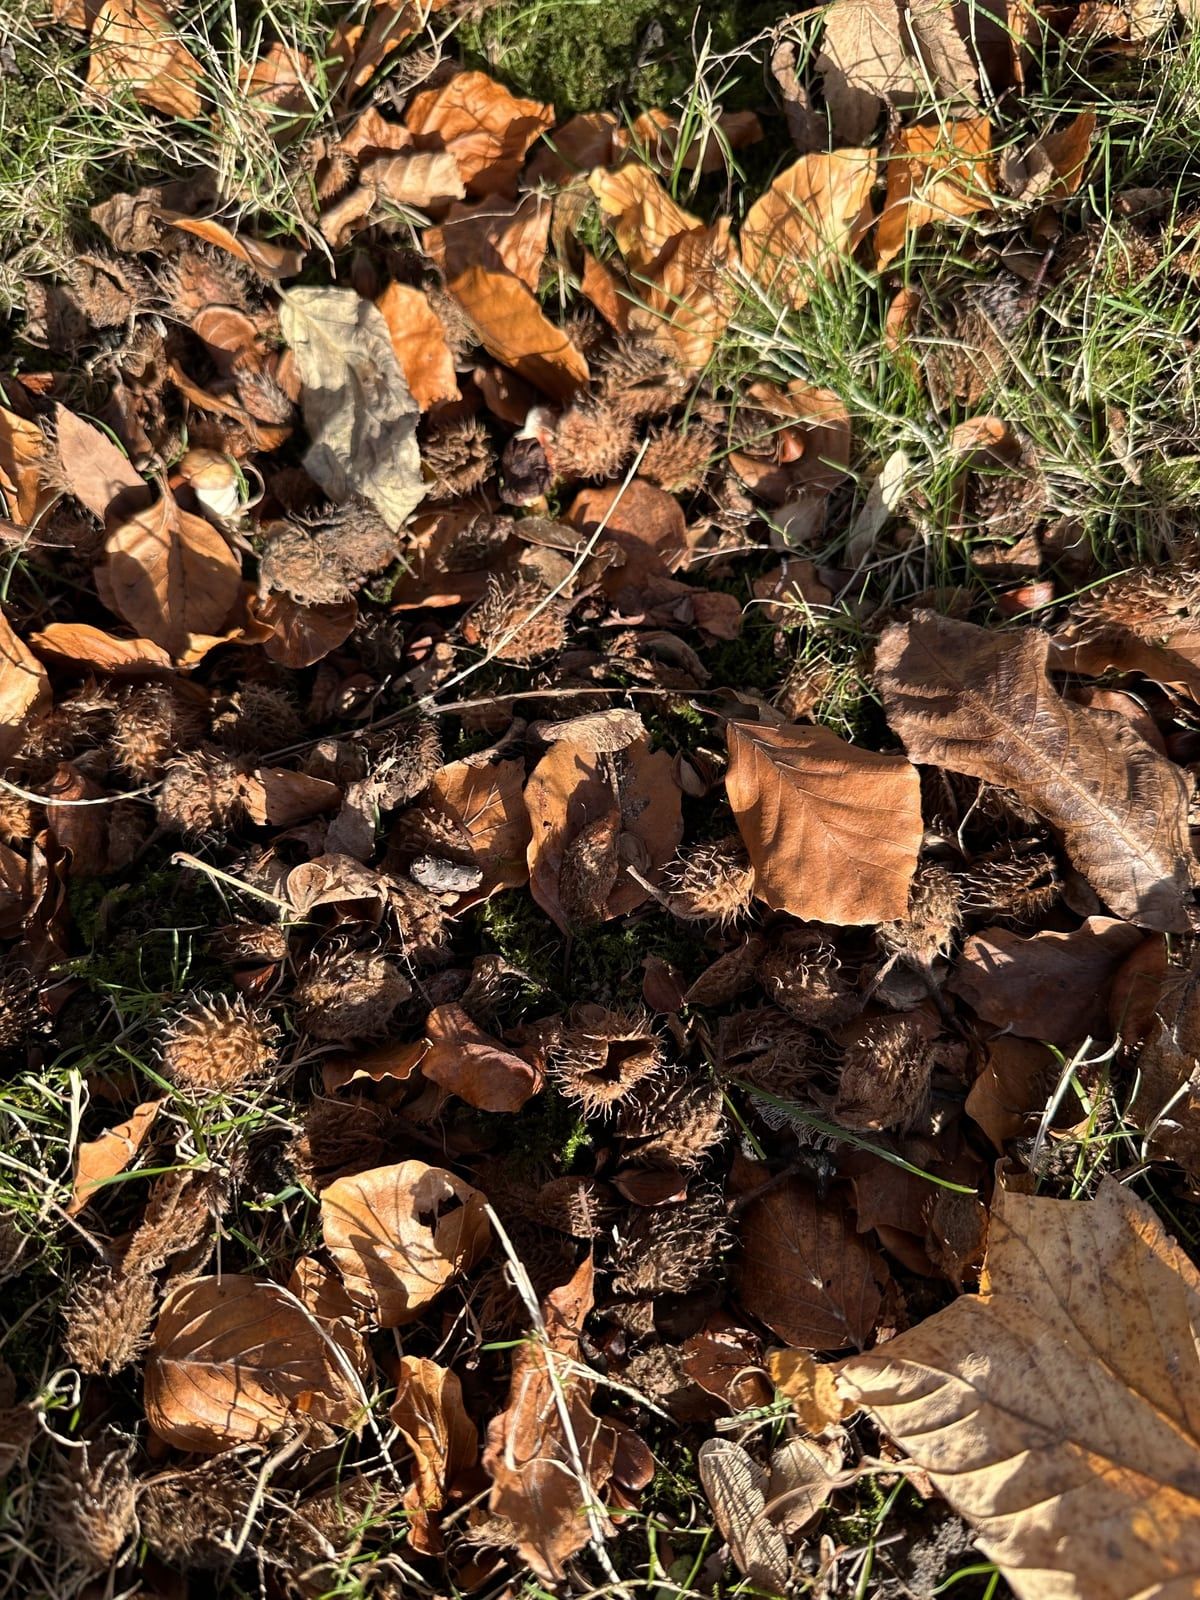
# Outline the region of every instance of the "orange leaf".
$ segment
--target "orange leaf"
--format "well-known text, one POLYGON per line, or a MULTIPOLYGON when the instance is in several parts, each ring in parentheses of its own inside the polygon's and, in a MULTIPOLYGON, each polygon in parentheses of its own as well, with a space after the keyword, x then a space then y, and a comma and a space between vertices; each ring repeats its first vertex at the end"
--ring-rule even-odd
POLYGON ((696 372, 706 365, 736 303, 733 273, 738 253, 730 236, 728 219, 721 219, 711 227, 688 231, 670 240, 650 269, 634 283, 638 302, 629 308, 629 327, 643 329, 669 349, 684 372, 696 372))
POLYGON ((175 35, 169 12, 158 0, 103 0, 92 24, 87 82, 93 92, 103 97, 129 89, 138 101, 171 116, 193 121, 201 115, 204 103, 198 88, 203 76, 200 64, 175 35))
POLYGON ((536 139, 554 124, 553 106, 512 96, 507 89, 480 71, 460 72, 441 87, 420 92, 410 101, 404 121, 422 150, 448 150, 454 155, 469 193, 476 196, 515 192, 517 178, 524 156, 536 139))
POLYGON ((273 593, 252 603, 252 614, 273 630, 264 647, 265 654, 279 665, 294 669, 310 666, 341 645, 354 629, 359 614, 354 600, 306 607, 281 594, 273 593))
POLYGON ((188 216, 182 213, 160 208, 156 213, 162 222, 196 237, 221 249, 268 278, 277 279, 293 276, 301 270, 306 253, 298 247, 288 247, 237 234, 213 219, 188 216))
POLYGON ((456 378, 454 359, 446 341, 445 330, 423 290, 392 282, 375 301, 387 325, 393 348, 415 400, 423 411, 443 402, 457 400, 460 396, 456 378))
POLYGON ((72 1195, 66 1209, 68 1215, 76 1215, 85 1208, 97 1190, 103 1187, 106 1181, 124 1172, 136 1156, 150 1133, 160 1107, 164 1103, 161 1099, 140 1104, 126 1121, 102 1133, 97 1139, 83 1143, 77 1148, 72 1195))
POLYGON ((463 272, 476 265, 515 276, 534 294, 538 289, 548 244, 553 207, 540 195, 523 195, 518 202, 492 198, 470 206, 453 204, 443 224, 424 230, 422 248, 438 266, 450 287, 463 272))
POLYGON ((37 516, 42 495, 41 468, 49 453, 46 438, 35 424, 0 405, 0 491, 7 506, 10 519, 22 528, 28 526, 37 516))
POLYGON ((241 596, 241 567, 221 535, 204 519, 182 511, 171 498, 166 497, 115 527, 105 542, 106 564, 104 570, 112 608, 140 635, 181 657, 194 634, 219 634, 241 596))
POLYGON ((34 650, 54 661, 66 661, 114 676, 157 676, 172 670, 172 658, 162 647, 145 638, 119 639, 87 623, 51 623, 44 629, 30 636, 29 643, 34 650))
POLYGON ((971 118, 940 125, 911 126, 899 129, 888 148, 886 164, 887 184, 884 207, 876 232, 876 257, 880 271, 903 249, 907 235, 931 223, 966 217, 992 209, 995 172, 991 154, 991 126, 987 118, 971 118))
POLYGON ((589 185, 600 204, 625 263, 634 274, 648 274, 667 245, 679 236, 703 228, 703 221, 680 208, 649 168, 639 164, 630 164, 613 171, 601 168, 593 170, 588 179, 589 185))
POLYGON ((417 819, 429 817, 441 853, 476 864, 484 873, 484 881, 475 898, 484 898, 504 888, 521 886, 529 880, 526 853, 529 840, 529 822, 522 796, 525 774, 524 761, 516 759, 480 764, 469 759, 447 764, 435 776, 420 798, 417 819))
POLYGON ((114 501, 120 500, 120 510, 131 511, 139 509, 138 499, 149 499, 151 491, 127 457, 100 428, 77 417, 60 404, 55 407, 55 438, 62 471, 73 495, 103 524, 114 501))
POLYGON ((569 337, 545 316, 535 296, 518 278, 476 266, 464 271, 450 286, 452 293, 475 326, 481 343, 491 355, 555 400, 567 401, 589 377, 588 362, 569 337))
POLYGON ((870 195, 876 176, 876 153, 865 148, 805 155, 779 175, 747 213, 741 232, 742 259, 746 272, 770 292, 783 295, 797 310, 807 303, 815 277, 832 275, 840 262, 853 252, 871 221, 870 195))
POLYGON ((389 1414, 414 1454, 415 1478, 403 1501, 412 1518, 408 1538, 427 1554, 440 1549, 440 1542, 431 1536, 428 1514, 442 1510, 454 1478, 474 1467, 478 1458, 479 1435, 464 1406, 461 1383, 456 1374, 425 1357, 401 1356, 398 1363, 397 1392, 389 1414))

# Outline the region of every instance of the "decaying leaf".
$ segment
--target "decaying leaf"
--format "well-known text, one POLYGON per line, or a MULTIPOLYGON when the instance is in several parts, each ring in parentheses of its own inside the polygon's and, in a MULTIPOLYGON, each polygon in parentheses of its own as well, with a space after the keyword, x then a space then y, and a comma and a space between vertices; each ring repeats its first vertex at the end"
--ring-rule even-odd
POLYGON ((1200 1276, 1147 1205, 1109 1178, 1092 1201, 1063 1201, 1003 1192, 993 1207, 983 1293, 966 1296, 878 1349, 842 1363, 839 1384, 845 1394, 872 1415, 973 1528, 980 1544, 1021 1600, 1128 1600, 1128 1596, 1184 1596, 1193 1592, 1200 1565, 1200 1365, 1196 1357, 1200 1309, 1200 1276))
POLYGON ((227 1274, 188 1280, 167 1295, 154 1330, 145 1370, 145 1409, 151 1427, 161 1439, 181 1450, 214 1453, 245 1442, 266 1442, 282 1428, 319 1427, 351 1428, 366 1411, 366 1402, 355 1374, 361 1361, 359 1336, 344 1322, 322 1328, 293 1294, 276 1284, 247 1275, 227 1274))
POLYGON ((107 602, 141 637, 163 647, 177 658, 184 656, 196 635, 219 635, 242 596, 241 566, 225 539, 207 520, 182 510, 173 499, 166 496, 114 527, 106 541, 104 575, 107 602))
POLYGON ((4 614, 0 611, 0 761, 6 760, 20 745, 25 725, 31 714, 51 699, 49 679, 43 666, 13 630, 4 614))
POLYGON ((480 1193, 446 1170, 413 1159, 338 1179, 321 1193, 322 1236, 354 1301, 370 1309, 382 1328, 391 1328, 413 1320, 456 1276, 476 1263, 488 1248, 490 1230, 480 1193))
POLYGON ((461 1382, 455 1373, 424 1357, 400 1356, 398 1364, 397 1394, 389 1413, 413 1453, 415 1472, 413 1482, 405 1497, 405 1506, 414 1519, 408 1535, 425 1553, 438 1548, 430 1529, 430 1516, 444 1508, 448 1491, 456 1476, 473 1468, 478 1457, 478 1433, 464 1407, 461 1382))
POLYGON ((697 1453, 697 1469, 715 1519, 738 1569, 754 1584, 773 1594, 782 1594, 787 1584, 789 1572, 788 1550, 783 1536, 766 1515, 767 1475, 741 1446, 726 1438, 706 1439, 697 1453))
POLYGON ((836 1368, 829 1364, 817 1362, 809 1352, 790 1348, 769 1350, 765 1363, 775 1388, 790 1400, 802 1427, 810 1433, 817 1434, 845 1419, 853 1409, 837 1391, 836 1368))
POLYGON ((925 612, 910 624, 891 626, 882 636, 876 658, 876 677, 891 728, 902 738, 912 761, 934 763, 1015 791, 1060 832, 1069 858, 1112 912, 1146 928, 1170 932, 1187 928, 1194 870, 1187 832, 1187 785, 1178 768, 1151 748, 1118 713, 1082 709, 1060 698, 1046 677, 1049 637, 1033 628, 1006 635, 925 612))
POLYGON ((725 778, 729 801, 755 870, 755 893, 773 908, 807 920, 854 926, 905 917, 923 830, 918 776, 897 756, 879 754, 849 745, 822 727, 730 722, 726 731, 731 761, 725 778))
POLYGON ((422 411, 441 403, 458 399, 459 394, 453 357, 447 344, 445 330, 423 291, 401 283, 391 283, 375 302, 387 325, 393 348, 413 397, 422 411))
POLYGON ((358 494, 371 501, 390 528, 399 529, 425 495, 415 428, 419 411, 394 350, 387 322, 375 305, 350 290, 327 288, 300 288, 283 292, 279 318, 285 338, 294 353, 303 388, 303 409, 311 444, 305 459, 306 469, 336 502, 358 494))
POLYGON ((97 1191, 105 1186, 106 1181, 124 1172, 135 1158, 152 1129, 163 1101, 153 1100, 139 1105, 127 1120, 103 1133, 97 1139, 83 1142, 76 1151, 72 1196, 66 1208, 69 1215, 75 1215, 84 1209, 97 1191))
POLYGON ((48 455, 47 441, 41 430, 31 421, 0 405, 0 490, 9 518, 19 526, 28 527, 37 516, 42 497, 42 468, 48 455))
POLYGON ((767 290, 788 300, 796 310, 805 306, 815 279, 832 275, 839 263, 852 253, 871 223, 869 197, 875 180, 876 152, 860 148, 805 155, 779 175, 749 210, 741 228, 742 262, 746 272, 767 290))
POLYGON ((991 125, 987 118, 972 118, 954 122, 912 125, 898 130, 889 146, 886 160, 887 190, 875 237, 877 267, 881 270, 903 249, 907 235, 929 224, 959 219, 992 209, 996 178, 991 153, 991 125))
POLYGON ((540 1087, 539 1076, 528 1061, 479 1029, 460 1005, 446 1004, 433 1008, 426 1021, 426 1037, 429 1047, 420 1064, 423 1075, 476 1108, 491 1112, 516 1112, 540 1087))

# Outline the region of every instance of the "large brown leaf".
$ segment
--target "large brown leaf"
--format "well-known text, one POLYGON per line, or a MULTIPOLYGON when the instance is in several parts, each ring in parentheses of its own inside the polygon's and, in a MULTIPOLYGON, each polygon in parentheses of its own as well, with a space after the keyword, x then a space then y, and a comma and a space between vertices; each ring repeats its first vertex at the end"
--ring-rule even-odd
POLYGON ((388 285, 375 302, 387 325, 393 348, 414 398, 422 411, 443 402, 457 400, 459 396, 453 356, 447 343, 445 328, 433 309, 425 292, 412 286, 394 282, 388 285))
POLYGON ((448 287, 475 327, 480 343, 496 359, 555 400, 567 401, 590 376, 586 358, 566 333, 546 317, 534 293, 516 276, 477 265, 464 270, 448 287))
POLYGON ((172 498, 164 497, 114 528, 105 543, 104 599, 141 637, 165 648, 176 658, 184 657, 196 635, 219 635, 242 596, 240 564, 221 535, 204 519, 181 510, 172 498))
POLYGON ((187 1451, 217 1452, 245 1442, 266 1442, 283 1426, 310 1422, 348 1428, 366 1408, 356 1374, 364 1362, 361 1340, 345 1321, 322 1327, 294 1296, 276 1284, 246 1275, 227 1274, 187 1281, 167 1296, 155 1328, 146 1362, 144 1403, 149 1424, 165 1442, 187 1451))
POLYGON ((411 1517, 409 1540, 425 1554, 440 1548, 430 1517, 444 1507, 452 1479, 476 1465, 479 1447, 477 1429, 464 1408, 461 1383, 457 1375, 425 1357, 401 1356, 398 1365, 397 1395, 389 1413, 414 1455, 414 1481, 405 1496, 404 1504, 411 1517))
POLYGON ((458 73, 442 86, 420 92, 409 102, 404 124, 414 134, 419 150, 445 150, 453 154, 469 194, 476 196, 514 193, 519 170, 527 149, 554 123, 554 106, 512 96, 507 89, 480 71, 458 73))
POLYGON ((413 1159, 340 1178, 321 1193, 321 1213, 324 1239, 354 1302, 370 1308, 384 1329, 412 1321, 456 1276, 471 1267, 486 1251, 491 1234, 482 1194, 448 1171, 413 1159))
POLYGON ((14 631, 4 615, 0 611, 0 761, 6 760, 21 744, 26 722, 31 714, 50 700, 50 684, 45 669, 14 631))
POLYGON ((866 1408, 967 1521, 1020 1600, 1184 1600, 1200 1586, 1200 1276, 1145 1203, 1108 1180, 1092 1202, 1070 1202, 1004 1193, 993 1211, 983 1293, 965 1297, 876 1350, 843 1363, 838 1381, 845 1395, 866 1408))
POLYGON ((202 70, 198 61, 179 39, 168 8, 156 0, 103 0, 92 22, 87 80, 89 89, 100 97, 128 91, 140 102, 171 116, 189 119, 199 118, 204 104, 201 94, 202 70))
POLYGON ((854 926, 905 917, 922 834, 919 779, 902 757, 877 753, 849 745, 822 727, 731 722, 727 729, 730 762, 725 781, 730 804, 755 869, 756 894, 773 908, 807 920, 854 926))
POLYGON ((48 453, 46 438, 36 424, 0 405, 0 493, 10 519, 21 527, 28 526, 35 518, 45 497, 42 482, 42 468, 48 453))
POLYGON ((1152 749, 1118 713, 1083 709, 1061 699, 1045 675, 1050 640, 1033 628, 1009 635, 921 612, 913 623, 887 628, 876 653, 876 677, 890 725, 903 740, 912 761, 939 765, 1011 789, 1060 831, 1069 858, 1113 913, 1160 932, 1187 929, 1194 871, 1187 833, 1188 785, 1179 769, 1152 749))

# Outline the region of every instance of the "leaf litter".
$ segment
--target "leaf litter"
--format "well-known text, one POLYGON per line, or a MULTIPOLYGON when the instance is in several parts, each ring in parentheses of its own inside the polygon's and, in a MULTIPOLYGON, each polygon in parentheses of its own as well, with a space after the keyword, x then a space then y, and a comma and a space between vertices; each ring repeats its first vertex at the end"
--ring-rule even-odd
MULTIPOLYGON (((1049 290, 1100 259, 1085 195, 1104 111, 1075 105, 1051 126, 1021 102, 1050 59, 1145 59, 1171 21, 1044 10, 1012 33, 946 5, 842 0, 760 37, 777 101, 570 116, 426 45, 458 8, 382 4, 332 33, 323 57, 338 112, 300 142, 288 127, 321 84, 314 56, 267 39, 237 80, 262 134, 304 179, 287 226, 203 173, 164 174, 93 209, 105 246, 30 279, 0 385, 0 939, 0 1113, 7 1124, 0 1272, 32 1274, 0 1366, 0 1466, 33 1487, 14 1557, 25 1592, 241 1593, 362 1595, 577 1593, 933 1594, 920 1561, 977 1543, 988 1596, 1101 1600, 1197 1592, 1195 1185, 1200 1171, 1194 778, 1200 705, 1194 538, 1109 578, 1007 398, 1016 345, 1049 290), (879 338, 836 372, 806 359, 808 321, 869 285, 879 338), (922 426, 881 446, 865 370, 886 361, 921 395, 922 426), (917 1526, 899 1556, 861 1517, 879 1491, 917 1526), (977 272, 973 289, 937 300, 919 267, 946 258, 977 272)), ((135 102, 159 129, 215 114, 211 61, 169 6, 119 3, 55 13, 84 40, 91 103, 135 102)), ((1149 252, 1166 203, 1135 190, 1123 243, 1149 252)), ((1116 451, 1129 418, 1098 402, 1116 451)))

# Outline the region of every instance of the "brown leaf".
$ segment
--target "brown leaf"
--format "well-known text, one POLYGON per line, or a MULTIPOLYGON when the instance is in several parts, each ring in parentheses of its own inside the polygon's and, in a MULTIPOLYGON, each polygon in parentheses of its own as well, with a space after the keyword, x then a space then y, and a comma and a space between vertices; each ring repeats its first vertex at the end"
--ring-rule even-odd
POLYGON ((683 565, 688 553, 688 530, 683 511, 675 497, 639 478, 624 486, 582 490, 573 501, 567 516, 568 524, 589 536, 602 527, 599 545, 614 544, 624 557, 624 562, 607 570, 601 580, 606 593, 613 597, 623 588, 641 588, 650 578, 683 565))
POLYGON ((272 628, 272 636, 265 642, 264 651, 271 660, 282 666, 297 669, 309 666, 339 647, 353 632, 358 616, 357 603, 352 600, 306 607, 281 594, 273 593, 254 601, 253 615, 272 628))
POLYGON ((13 630, 4 614, 0 611, 0 761, 6 761, 21 745, 28 717, 51 700, 49 679, 43 666, 13 630))
POLYGON ((1146 1204, 1109 1178, 1092 1201, 1063 1201, 1003 1193, 993 1209, 983 1294, 964 1297, 873 1352, 842 1363, 839 1384, 899 1444, 973 1530, 1020 1600, 1125 1600, 1129 1596, 1192 1595, 1200 1562, 1199 1364, 1200 1282, 1195 1269, 1146 1204))
POLYGON ((412 1519, 408 1537, 425 1553, 437 1550, 439 1542, 430 1536, 429 1517, 445 1507, 448 1490, 456 1476, 471 1469, 478 1459, 479 1443, 477 1431, 463 1404, 461 1382, 455 1373, 426 1358, 402 1355, 398 1362, 397 1395, 388 1413, 414 1455, 415 1478, 403 1502, 412 1519))
POLYGON ((1172 969, 1161 994, 1137 1060, 1136 1091, 1128 1112, 1129 1119, 1144 1131, 1149 1152, 1155 1159, 1177 1161, 1194 1184, 1200 1171, 1200 1088, 1196 1074, 1196 1061, 1200 1051, 1200 968, 1194 963, 1189 970, 1172 969))
POLYGON ((844 1458, 841 1446, 836 1442, 792 1437, 772 1451, 766 1516, 786 1534, 795 1535, 801 1532, 821 1510, 834 1490, 848 1480, 839 1474, 844 1458))
POLYGON ((1018 1036, 1072 1048, 1089 1035, 1096 1040, 1110 1036, 1106 1003, 1111 985, 1124 961, 1142 945, 1162 944, 1161 935, 1148 938, 1127 922, 1093 916, 1072 932, 1043 931, 1026 938, 1002 927, 988 928, 967 940, 948 987, 968 1003, 981 1019, 1018 1036))
POLYGON ((103 524, 111 506, 118 500, 126 511, 138 510, 138 497, 150 498, 150 490, 127 457, 102 430, 78 417, 59 404, 55 408, 55 440, 64 478, 74 496, 103 524))
POLYGON ((836 1370, 832 1365, 817 1362, 808 1351, 785 1348, 768 1351, 765 1364, 775 1388, 790 1400, 801 1425, 808 1433, 817 1434, 842 1422, 854 1410, 837 1391, 836 1370))
POLYGON ((187 1280, 166 1296, 146 1359, 144 1401, 147 1419, 159 1438, 179 1449, 213 1454, 241 1443, 269 1441, 282 1427, 298 1427, 308 1423, 343 1428, 354 1426, 368 1408, 354 1374, 364 1359, 360 1339, 344 1322, 322 1328, 291 1293, 274 1283, 246 1275, 228 1274, 187 1280))
POLYGON ((447 152, 408 152, 400 154, 377 157, 361 165, 357 185, 322 211, 320 225, 322 233, 333 249, 342 249, 361 228, 387 218, 389 205, 417 211, 439 207, 461 198, 465 191, 455 158, 447 152))
POLYGON ((830 277, 855 249, 871 223, 870 195, 876 177, 876 152, 861 148, 806 155, 776 177, 768 190, 750 207, 740 231, 744 270, 768 292, 782 296, 797 310, 806 304, 815 278, 830 277))
POLYGON ((717 1525, 741 1574, 769 1594, 782 1595, 788 1583, 790 1568, 787 1545, 781 1533, 766 1516, 767 1475, 741 1446, 725 1438, 708 1438, 701 1445, 697 1454, 697 1470, 717 1525))
POLYGON ((425 1031, 429 1049, 420 1063, 423 1075, 476 1108, 490 1112, 516 1112, 541 1086, 539 1075, 529 1062, 475 1026, 467 1012, 458 1004, 442 1004, 428 1014, 425 1031))
POLYGON ((986 1061, 965 1100, 965 1111, 985 1132, 999 1152, 1009 1140, 1022 1136, 1030 1131, 1030 1121, 1044 1110, 1060 1070, 1057 1058, 1049 1048, 1039 1042, 1002 1035, 986 1042, 986 1061))
POLYGON ((1194 874, 1187 830, 1187 784, 1179 770, 1150 748, 1121 716, 1072 706, 1056 693, 1046 677, 1049 638, 1030 627, 1016 634, 1000 633, 920 612, 912 624, 887 628, 876 654, 876 678, 890 726, 903 739, 911 760, 942 766, 1018 792, 1024 801, 1060 831, 1068 857, 1114 914, 1153 930, 1180 931, 1186 929, 1194 874))
POLYGON ((638 279, 651 273, 666 247, 682 235, 704 229, 703 221, 679 207, 649 168, 637 163, 631 163, 615 170, 598 168, 589 175, 589 186, 599 203, 627 266, 638 279))
POLYGON ((444 402, 460 398, 453 357, 446 340, 445 330, 423 290, 392 282, 374 302, 387 325, 393 349, 414 398, 422 411, 444 402))
POLYGON ((836 0, 827 13, 817 67, 822 76, 824 95, 835 139, 849 145, 863 145, 874 130, 883 102, 905 102, 919 90, 911 61, 902 42, 900 13, 895 0, 836 0))
POLYGON ((850 1345, 863 1346, 874 1329, 888 1272, 881 1258, 858 1236, 842 1202, 822 1199, 810 1185, 795 1177, 751 1202, 741 1217, 740 1234, 742 1252, 737 1274, 741 1305, 790 1345, 809 1350, 838 1350, 850 1345))
POLYGON ((435 775, 420 800, 419 813, 433 821, 441 853, 449 852, 451 858, 474 862, 484 873, 484 882, 468 904, 506 888, 519 887, 528 881, 527 852, 531 829, 522 794, 525 778, 524 762, 518 759, 482 764, 467 760, 450 763, 435 775))
POLYGON ((556 401, 567 401, 590 376, 586 358, 565 332, 553 324, 542 311, 535 295, 516 277, 477 266, 466 269, 448 287, 476 329, 479 341, 489 354, 556 401))
POLYGON ((650 268, 637 279, 627 320, 629 328, 642 330, 669 351, 683 372, 699 372, 708 362, 736 304, 737 293, 734 274, 738 257, 727 219, 719 218, 714 224, 685 232, 671 239, 650 268))
POLYGON ((355 1303, 369 1307, 382 1328, 391 1328, 411 1321, 460 1273, 469 1269, 487 1250, 491 1232, 481 1194, 450 1172, 414 1159, 338 1179, 321 1193, 323 1238, 355 1303))
POLYGON ((42 488, 42 467, 49 453, 46 438, 37 425, 0 405, 0 492, 7 507, 9 518, 20 527, 28 527, 37 516, 44 496, 42 488))
POLYGON ((273 281, 294 275, 300 271, 304 260, 304 250, 235 233, 214 219, 193 216, 161 208, 156 212, 161 221, 223 250, 273 281))
MULTIPOLYGON (((514 1352, 507 1408, 490 1422, 482 1465, 492 1480, 489 1510, 512 1525, 519 1555, 545 1583, 559 1583, 565 1576, 564 1563, 587 1544, 592 1534, 585 1508, 594 1507, 611 1473, 616 1437, 590 1411, 591 1382, 580 1376, 580 1334, 593 1302, 594 1266, 589 1255, 568 1283, 550 1292, 540 1309, 546 1335, 527 1338, 514 1352), (578 1455, 567 1443, 559 1396, 578 1455), (582 1482, 575 1462, 583 1466, 582 1482)), ((610 1531, 602 1512, 594 1512, 603 1531, 610 1531)))
POLYGON ((591 753, 614 752, 626 748, 645 736, 647 731, 639 713, 631 708, 615 707, 586 713, 557 722, 540 721, 530 724, 529 734, 549 744, 565 740, 591 753))
POLYGON ((111 811, 108 807, 79 803, 100 799, 106 791, 71 762, 58 762, 50 779, 45 780, 45 794, 54 798, 46 807, 48 831, 57 846, 69 859, 69 872, 72 878, 94 877, 105 871, 108 865, 108 834, 111 811))
POLYGON ((340 94, 348 101, 368 83, 383 62, 422 26, 428 13, 440 10, 445 0, 433 0, 427 10, 413 0, 374 0, 367 23, 350 23, 343 18, 334 29, 329 48, 331 72, 335 65, 340 75, 340 94))
POLYGON ((991 126, 987 118, 973 118, 944 124, 915 125, 898 129, 889 146, 885 164, 887 179, 886 195, 875 236, 877 266, 881 271, 903 249, 907 235, 931 223, 959 219, 992 209, 996 178, 991 153, 991 126))
POLYGON ((730 762, 725 779, 729 801, 755 870, 755 893, 773 908, 803 919, 843 925, 860 925, 905 918, 923 830, 918 776, 899 756, 878 754, 847 744, 825 728, 729 722, 727 729, 730 762))
POLYGON ((161 646, 177 658, 185 654, 194 635, 218 634, 241 597, 241 566, 222 536, 204 519, 181 510, 171 497, 165 497, 116 526, 105 541, 106 602, 141 636, 161 646))
POLYGON ((554 124, 554 108, 536 101, 517 98, 485 73, 460 72, 439 88, 418 92, 408 104, 404 122, 421 150, 448 150, 454 157, 470 195, 514 194, 518 173, 528 148, 554 124))
POLYGON ((553 207, 540 195, 523 194, 517 202, 493 198, 474 205, 452 205, 445 220, 438 226, 424 230, 421 247, 439 267, 449 286, 468 269, 476 265, 515 276, 535 295, 538 289, 547 252, 553 207))
POLYGON ((192 121, 201 115, 204 104, 199 88, 204 76, 199 62, 179 40, 167 8, 157 0, 102 0, 91 27, 87 83, 92 92, 103 97, 129 90, 139 102, 174 117, 192 121))
POLYGON ((241 799, 250 820, 258 825, 289 827, 333 808, 342 796, 338 786, 328 781, 283 768, 261 767, 245 778, 241 786, 241 799))
POLYGON ((127 1170, 150 1134, 163 1100, 159 1099, 139 1104, 127 1120, 105 1131, 96 1139, 81 1143, 76 1150, 71 1198, 65 1209, 71 1217, 79 1214, 106 1182, 127 1170))

